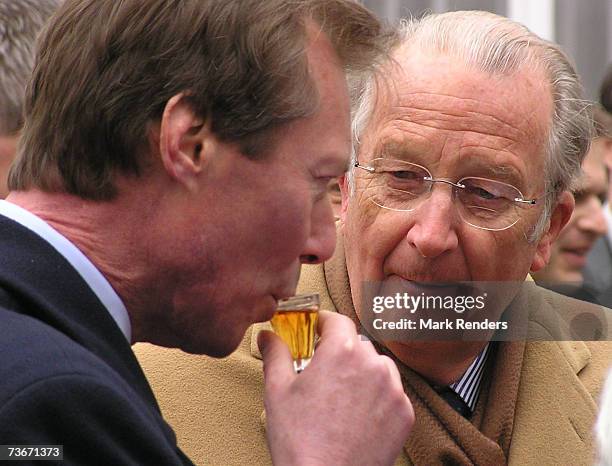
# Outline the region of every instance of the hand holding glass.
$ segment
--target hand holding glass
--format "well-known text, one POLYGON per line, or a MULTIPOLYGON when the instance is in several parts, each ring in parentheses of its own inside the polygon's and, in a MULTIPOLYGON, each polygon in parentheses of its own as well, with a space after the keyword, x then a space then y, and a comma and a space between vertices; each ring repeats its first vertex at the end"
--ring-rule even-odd
POLYGON ((301 295, 279 300, 276 312, 271 320, 271 324, 276 334, 280 336, 289 347, 294 361, 294 369, 298 373, 305 369, 313 355, 319 307, 319 294, 312 294, 310 295, 301 295))

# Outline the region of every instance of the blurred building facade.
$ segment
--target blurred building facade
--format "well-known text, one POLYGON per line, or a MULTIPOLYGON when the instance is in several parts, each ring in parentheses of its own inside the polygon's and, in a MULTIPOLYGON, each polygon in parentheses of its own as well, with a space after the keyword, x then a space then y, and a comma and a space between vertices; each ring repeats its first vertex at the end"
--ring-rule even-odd
POLYGON ((541 36, 561 44, 574 61, 580 74, 589 98, 596 99, 599 87, 608 65, 612 60, 612 0, 363 0, 363 3, 381 16, 393 22, 405 17, 420 16, 427 12, 438 12, 464 10, 485 10, 509 17, 522 23, 541 36))

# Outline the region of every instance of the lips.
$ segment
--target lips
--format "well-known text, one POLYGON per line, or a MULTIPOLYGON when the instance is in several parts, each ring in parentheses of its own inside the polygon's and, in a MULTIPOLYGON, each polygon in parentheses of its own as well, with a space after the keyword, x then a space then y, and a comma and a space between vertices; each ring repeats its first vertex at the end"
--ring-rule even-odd
POLYGON ((589 243, 588 245, 584 245, 579 247, 576 247, 564 248, 564 251, 570 252, 579 255, 586 255, 591 250, 592 246, 593 243, 589 243))
POLYGON ((469 295, 471 291, 471 287, 464 282, 454 281, 450 281, 442 282, 438 281, 434 282, 431 281, 411 280, 406 279, 397 275, 391 275, 382 283, 382 293, 406 293, 414 295, 418 295, 422 293, 426 295, 435 296, 448 296, 469 295))
POLYGON ((386 261, 383 267, 383 273, 386 278, 397 277, 404 280, 426 284, 441 283, 449 283, 470 281, 471 278, 469 272, 456 261, 451 262, 447 261, 431 261, 424 263, 418 260, 414 260, 407 258, 401 260, 397 259, 386 261))
POLYGON ((278 303, 281 299, 290 298, 291 296, 295 296, 295 287, 288 287, 280 291, 271 294, 269 297, 273 304, 270 310, 267 315, 267 318, 262 320, 263 321, 270 320, 276 311, 277 306, 278 308, 278 303))
POLYGON ((295 294, 296 289, 295 285, 290 287, 284 288, 283 290, 273 293, 272 295, 276 301, 294 296, 295 294))
POLYGON ((446 274, 416 273, 391 273, 385 279, 385 281, 409 282, 424 286, 433 287, 445 287, 451 284, 470 281, 469 278, 463 278, 451 277, 446 274))
POLYGON ((587 255, 591 248, 582 248, 580 249, 566 249, 562 250, 562 253, 569 265, 578 268, 583 268, 586 264, 587 259, 587 255))
POLYGON ((270 295, 265 298, 262 303, 262 307, 258 310, 257 314, 258 316, 256 322, 265 322, 270 320, 273 316, 276 310, 277 306, 277 300, 274 296, 270 295))

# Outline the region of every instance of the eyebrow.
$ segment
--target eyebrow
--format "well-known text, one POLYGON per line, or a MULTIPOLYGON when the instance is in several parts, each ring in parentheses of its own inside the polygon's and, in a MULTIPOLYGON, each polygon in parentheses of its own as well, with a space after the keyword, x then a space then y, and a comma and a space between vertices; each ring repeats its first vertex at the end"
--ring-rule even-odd
POLYGON ((476 167, 476 169, 485 171, 489 173, 491 177, 497 179, 501 179, 507 181, 513 181, 517 182, 521 180, 521 176, 516 168, 508 165, 500 165, 496 166, 486 165, 488 166, 482 165, 483 166, 476 167))
POLYGON ((350 156, 347 155, 344 160, 340 162, 338 157, 329 153, 328 155, 321 160, 314 169, 315 176, 330 176, 327 174, 332 172, 340 174, 335 176, 340 176, 348 171, 350 163, 350 156))
MULTIPOLYGON (((510 165, 493 165, 482 162, 488 158, 478 154, 473 154, 475 157, 467 158, 465 164, 468 168, 463 172, 471 176, 480 176, 497 180, 513 184, 521 184, 522 177, 517 168, 510 165)), ((405 142, 391 141, 386 141, 375 148, 374 157, 391 158, 424 164, 424 159, 422 150, 418 145, 405 142)))
POLYGON ((415 144, 393 141, 387 141, 375 148, 374 157, 392 158, 409 161, 418 161, 423 159, 422 155, 424 148, 419 147, 415 144))

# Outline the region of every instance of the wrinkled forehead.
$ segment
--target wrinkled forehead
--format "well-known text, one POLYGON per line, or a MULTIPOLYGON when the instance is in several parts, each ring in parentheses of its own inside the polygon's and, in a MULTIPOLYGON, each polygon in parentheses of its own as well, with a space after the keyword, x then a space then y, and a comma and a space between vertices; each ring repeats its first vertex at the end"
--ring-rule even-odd
POLYGON ((552 93, 546 76, 542 70, 525 65, 511 73, 503 74, 493 74, 479 70, 455 57, 433 53, 427 53, 405 47, 396 52, 394 59, 377 80, 376 95, 371 121, 362 138, 376 145, 382 142, 392 130, 403 131, 409 139, 411 131, 416 139, 421 138, 431 130, 447 131, 460 136, 465 145, 490 146, 495 149, 511 148, 515 151, 539 157, 543 160, 553 113, 552 93))
POLYGON ((382 76, 394 84, 396 93, 390 93, 393 97, 400 99, 413 88, 422 89, 427 92, 451 95, 459 97, 473 98, 483 103, 511 104, 527 113, 542 116, 548 119, 552 116, 552 92, 546 72, 535 58, 530 58, 518 67, 504 71, 486 71, 478 63, 468 63, 464 58, 431 50, 415 48, 405 45, 395 51, 382 76), (524 102, 515 100, 519 96, 537 97, 537 99, 528 99, 524 102), (535 111, 539 109, 544 111, 540 113, 535 111))

